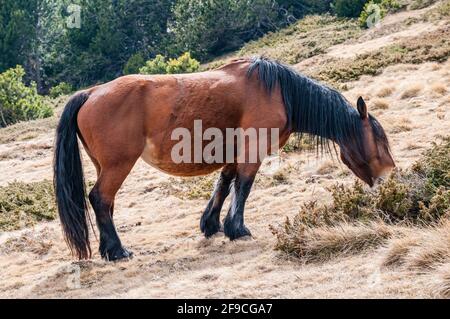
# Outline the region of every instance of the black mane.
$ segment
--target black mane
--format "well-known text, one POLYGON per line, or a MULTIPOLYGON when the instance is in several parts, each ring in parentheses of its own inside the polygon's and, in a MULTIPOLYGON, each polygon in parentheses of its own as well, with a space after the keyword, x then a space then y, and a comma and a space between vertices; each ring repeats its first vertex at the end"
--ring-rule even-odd
MULTIPOLYGON (((267 91, 272 92, 279 84, 288 117, 291 130, 299 136, 306 134, 317 138, 317 146, 330 151, 329 141, 335 142, 339 145, 353 141, 358 145, 358 149, 362 150, 363 139, 362 122, 358 112, 345 98, 342 94, 303 75, 298 73, 291 68, 276 61, 263 58, 253 58, 248 71, 249 78, 258 69, 259 80, 264 84, 267 91)), ((376 139, 388 145, 386 136, 383 129, 376 119, 370 116, 370 121, 376 139)))

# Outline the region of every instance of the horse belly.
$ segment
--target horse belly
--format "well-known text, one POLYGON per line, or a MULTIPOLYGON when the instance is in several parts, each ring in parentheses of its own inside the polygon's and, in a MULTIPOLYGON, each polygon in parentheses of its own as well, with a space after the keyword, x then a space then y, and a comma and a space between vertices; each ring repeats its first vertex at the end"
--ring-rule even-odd
MULTIPOLYGON (((171 157, 171 149, 170 147, 166 149, 157 146, 151 139, 148 138, 141 157, 145 163, 169 175, 180 176, 184 177, 206 175, 211 173, 223 167, 223 164, 219 163, 208 164, 206 163, 175 163, 171 157)), ((165 145, 171 145, 169 143, 165 145)))

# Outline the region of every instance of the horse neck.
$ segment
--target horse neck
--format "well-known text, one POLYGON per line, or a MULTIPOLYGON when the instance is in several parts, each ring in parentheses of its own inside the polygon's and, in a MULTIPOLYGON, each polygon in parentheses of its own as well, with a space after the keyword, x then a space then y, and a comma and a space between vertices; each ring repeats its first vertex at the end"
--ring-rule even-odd
POLYGON ((291 94, 291 121, 293 131, 300 134, 305 133, 324 139, 331 140, 339 144, 343 143, 351 137, 359 136, 361 129, 361 123, 357 112, 340 93, 306 78, 302 78, 297 85, 297 91, 291 94))

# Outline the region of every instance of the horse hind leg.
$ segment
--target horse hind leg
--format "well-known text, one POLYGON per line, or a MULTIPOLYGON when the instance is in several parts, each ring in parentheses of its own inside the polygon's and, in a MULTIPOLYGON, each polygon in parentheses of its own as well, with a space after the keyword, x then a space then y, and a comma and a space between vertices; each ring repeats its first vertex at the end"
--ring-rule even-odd
POLYGON ((120 239, 117 233, 113 220, 114 199, 117 192, 134 165, 135 161, 122 162, 120 166, 102 167, 99 177, 95 185, 89 195, 90 202, 95 212, 97 224, 100 234, 100 245, 99 250, 102 258, 111 261, 132 257, 132 253, 123 247, 120 239))
POLYGON ((215 189, 206 209, 203 214, 200 221, 200 228, 204 235, 208 238, 220 231, 221 226, 220 223, 220 214, 223 204, 225 200, 229 194, 230 190, 230 185, 236 174, 236 165, 226 165, 223 169, 217 182, 215 189))

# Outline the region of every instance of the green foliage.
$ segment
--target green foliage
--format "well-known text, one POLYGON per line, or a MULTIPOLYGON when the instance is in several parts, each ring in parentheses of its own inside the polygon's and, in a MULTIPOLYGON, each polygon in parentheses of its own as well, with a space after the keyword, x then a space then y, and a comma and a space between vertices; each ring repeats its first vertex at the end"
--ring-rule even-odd
POLYGON ((144 74, 166 74, 167 72, 167 64, 166 59, 165 57, 161 55, 157 55, 154 59, 147 61, 144 67, 140 68, 139 73, 144 74))
POLYGON ((17 68, 10 69, 1 74, 0 75, 0 128, 20 121, 25 121, 39 118, 43 118, 51 116, 54 110, 45 104, 42 96, 38 95, 35 84, 33 83, 28 87, 23 83, 24 69, 20 66, 15 67, 17 68))
POLYGON ((154 59, 147 61, 144 67, 140 68, 139 72, 142 74, 171 74, 190 73, 198 71, 200 67, 200 63, 196 60, 192 58, 189 52, 187 52, 182 55, 176 59, 170 59, 168 62, 165 57, 161 55, 157 55, 154 59))
POLYGON ((141 53, 136 53, 131 56, 128 60, 124 67, 123 73, 124 75, 135 74, 139 73, 140 68, 144 66, 145 62, 144 58, 141 53))
POLYGON ((50 89, 49 96, 52 98, 56 98, 63 95, 68 95, 74 91, 72 85, 68 83, 64 82, 61 82, 61 83, 55 86, 50 89))
POLYGON ((37 222, 51 220, 55 219, 56 215, 56 207, 54 199, 53 185, 51 181, 45 180, 45 181, 32 183, 14 182, 0 188, 0 231, 10 231, 34 225, 37 222))
POLYGON ((425 175, 428 181, 431 188, 438 188, 442 186, 448 189, 450 188, 450 137, 444 137, 442 144, 433 143, 433 147, 426 151, 422 159, 416 162, 413 166, 413 170, 419 174, 425 175))
POLYGON ((189 52, 186 52, 178 58, 176 59, 170 59, 167 64, 167 68, 166 71, 168 74, 191 73, 195 72, 199 70, 200 64, 198 61, 192 58, 189 52))
POLYGON ((275 28, 277 21, 278 13, 271 0, 258 0, 252 1, 240 0, 205 1, 191 0, 178 0, 173 11, 173 21, 170 28, 173 32, 175 44, 175 50, 182 51, 190 51, 192 54, 201 59, 207 59, 225 52, 233 50, 241 46, 246 42, 262 35, 266 32, 275 28))
POLYGON ((395 0, 372 0, 367 2, 364 7, 359 17, 359 20, 361 27, 369 27, 371 22, 374 26, 378 21, 374 21, 377 19, 383 19, 388 12, 394 12, 400 9, 401 5, 395 0), (370 18, 374 16, 376 18, 370 18))
POLYGON ((347 17, 354 18, 359 17, 367 1, 368 0, 334 0, 333 3, 333 9, 336 14, 341 17, 347 17))

